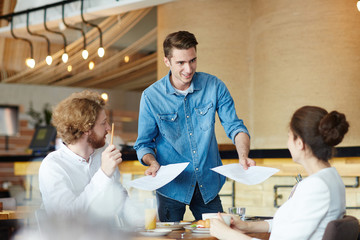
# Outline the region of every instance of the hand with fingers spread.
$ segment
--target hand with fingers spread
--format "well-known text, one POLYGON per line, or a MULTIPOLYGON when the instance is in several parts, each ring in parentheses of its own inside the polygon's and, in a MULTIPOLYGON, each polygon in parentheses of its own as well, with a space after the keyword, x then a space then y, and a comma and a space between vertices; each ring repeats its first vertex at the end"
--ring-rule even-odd
POLYGON ((101 164, 101 168, 104 173, 109 177, 111 177, 115 171, 118 166, 122 161, 120 150, 116 149, 117 148, 113 145, 109 145, 104 151, 102 154, 101 164))

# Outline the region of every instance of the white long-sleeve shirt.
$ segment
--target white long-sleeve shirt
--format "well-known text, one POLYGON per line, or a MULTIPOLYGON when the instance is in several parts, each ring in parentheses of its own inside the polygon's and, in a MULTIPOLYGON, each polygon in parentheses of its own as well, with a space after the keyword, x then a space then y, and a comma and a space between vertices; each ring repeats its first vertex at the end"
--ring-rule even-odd
POLYGON ((323 169, 316 173, 306 178, 298 184, 292 197, 281 206, 275 214, 273 220, 269 222, 271 234, 270 240, 303 240, 308 239, 315 240, 321 240, 323 236, 326 227, 329 222, 336 219, 342 218, 345 213, 345 187, 341 178, 334 167, 323 169))
POLYGON ((124 205, 128 202, 128 197, 126 189, 120 184, 120 174, 118 168, 110 179, 101 169, 101 154, 105 147, 95 150, 88 162, 84 159, 73 152, 63 144, 61 148, 49 154, 43 161, 40 167, 39 174, 39 186, 44 206, 48 214, 58 214, 72 216, 76 216, 79 214, 90 214, 90 216, 109 218, 119 214, 124 205))

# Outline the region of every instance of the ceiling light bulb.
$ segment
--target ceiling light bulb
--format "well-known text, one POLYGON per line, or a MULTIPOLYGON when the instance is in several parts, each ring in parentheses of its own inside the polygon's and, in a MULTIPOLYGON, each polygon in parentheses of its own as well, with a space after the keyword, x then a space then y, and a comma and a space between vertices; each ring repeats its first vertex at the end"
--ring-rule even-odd
POLYGON ((28 67, 30 68, 34 68, 35 66, 35 60, 31 58, 27 58, 25 62, 28 67))
POLYGON ((92 61, 90 61, 89 64, 89 69, 92 70, 94 69, 95 65, 96 64, 92 61))
POLYGON ((129 56, 125 56, 124 58, 124 62, 127 63, 128 63, 130 59, 129 56))
POLYGON ((72 71, 72 65, 68 65, 67 67, 67 71, 70 72, 72 71))
POLYGON ((51 65, 53 60, 51 56, 49 54, 46 58, 46 63, 49 65, 51 65))
POLYGON ((104 56, 105 52, 104 48, 103 47, 99 47, 101 48, 98 48, 98 56, 102 58, 104 56))
POLYGON ((108 94, 106 93, 102 93, 101 96, 101 97, 106 103, 108 100, 108 94))
POLYGON ((360 10, 360 0, 357 2, 357 6, 359 12, 360 10))
POLYGON ((67 53, 63 53, 62 55, 62 59, 63 63, 67 63, 68 59, 69 58, 67 53))
POLYGON ((85 61, 88 57, 89 55, 89 54, 87 50, 85 48, 82 52, 82 56, 85 61))

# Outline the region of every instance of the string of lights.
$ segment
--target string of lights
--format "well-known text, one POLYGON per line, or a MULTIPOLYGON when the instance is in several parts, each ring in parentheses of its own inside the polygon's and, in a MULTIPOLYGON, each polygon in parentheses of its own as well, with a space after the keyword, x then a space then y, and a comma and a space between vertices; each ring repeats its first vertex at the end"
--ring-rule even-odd
MULTIPOLYGON (((82 28, 76 27, 66 23, 65 18, 65 5, 72 3, 72 2, 81 1, 81 8, 79 11, 83 24, 91 26, 98 29, 99 33, 99 38, 100 44, 98 50, 98 56, 103 57, 105 53, 103 46, 102 39, 102 32, 99 26, 95 24, 85 20, 84 15, 84 0, 66 0, 42 6, 8 14, 0 16, 0 19, 6 19, 9 23, 11 27, 11 34, 14 39, 20 40, 24 41, 28 43, 30 47, 30 56, 25 60, 25 64, 30 68, 34 68, 36 64, 34 58, 34 54, 33 45, 30 39, 29 39, 15 35, 14 30, 15 29, 14 22, 14 16, 26 15, 26 27, 27 31, 30 35, 44 38, 47 42, 47 56, 45 60, 48 65, 51 65, 53 61, 50 51, 50 46, 51 44, 49 38, 44 34, 35 33, 30 30, 30 25, 29 17, 30 13, 41 10, 44 10, 44 30, 49 33, 61 35, 63 39, 64 43, 62 58, 62 63, 67 63, 69 59, 69 56, 66 50, 67 44, 67 40, 65 34, 59 31, 53 30, 48 27, 46 23, 47 19, 47 11, 48 9, 60 6, 62 7, 62 14, 61 18, 63 23, 67 28, 76 30, 81 31, 83 39, 84 47, 83 45, 82 56, 84 60, 88 59, 89 54, 86 48, 86 36, 84 31, 82 28)), ((90 61, 89 66, 90 68, 91 63, 90 61)))

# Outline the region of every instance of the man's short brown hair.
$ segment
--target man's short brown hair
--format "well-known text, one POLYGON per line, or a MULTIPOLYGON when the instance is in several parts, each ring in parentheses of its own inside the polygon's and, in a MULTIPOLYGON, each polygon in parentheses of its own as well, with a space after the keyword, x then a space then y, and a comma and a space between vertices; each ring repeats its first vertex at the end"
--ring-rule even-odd
POLYGON ((180 49, 189 49, 193 47, 194 47, 196 51, 196 46, 198 43, 195 37, 192 33, 185 31, 179 31, 170 34, 166 37, 163 43, 164 54, 166 58, 170 59, 172 56, 172 50, 173 48, 180 49))

